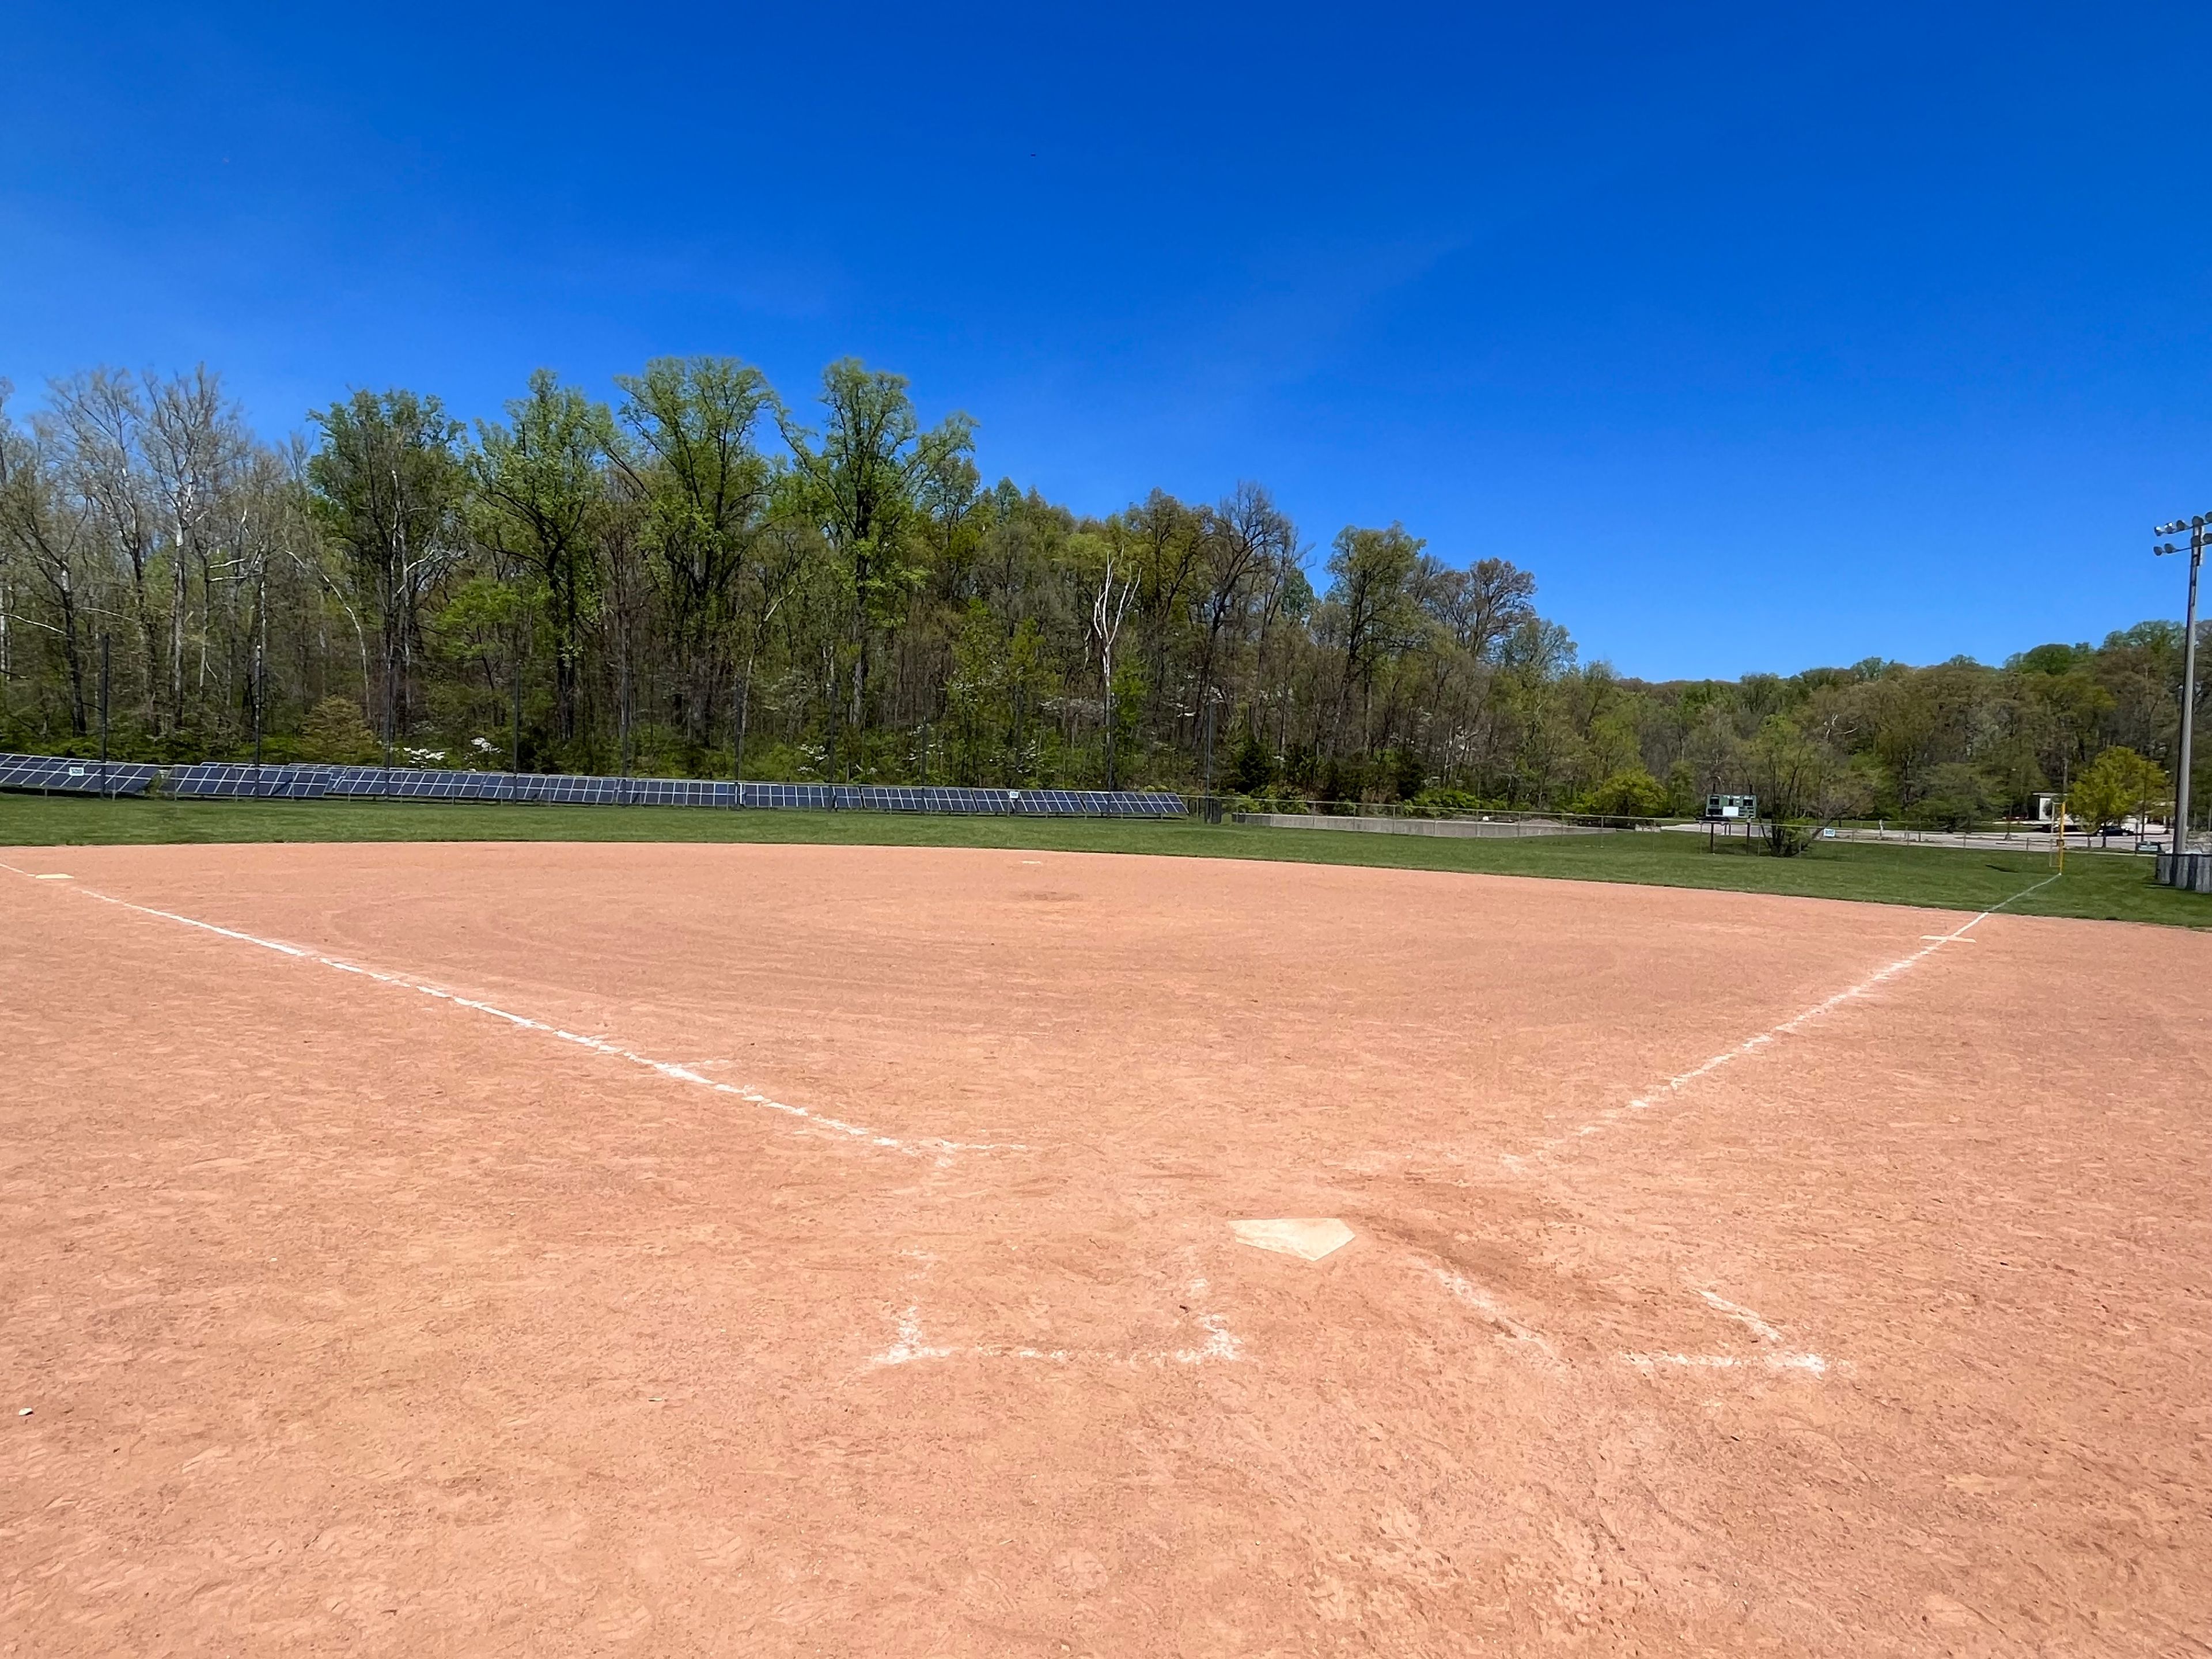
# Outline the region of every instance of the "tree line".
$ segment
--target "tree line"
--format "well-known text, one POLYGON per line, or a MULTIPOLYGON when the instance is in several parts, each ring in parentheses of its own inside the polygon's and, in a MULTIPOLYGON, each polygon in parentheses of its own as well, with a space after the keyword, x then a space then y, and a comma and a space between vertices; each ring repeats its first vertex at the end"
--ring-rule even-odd
POLYGON ((2019 809, 2118 746, 2169 766, 2178 716, 2181 628, 2151 621, 2094 644, 2038 646, 1994 668, 1964 659, 1920 669, 1886 661, 1730 681, 1640 683, 1583 659, 1565 629, 1537 612, 1533 574, 1498 557, 1446 557, 1400 525, 1345 527, 1316 549, 1257 483, 1197 503, 1158 490, 1104 518, 1078 514, 1007 479, 985 486, 966 416, 925 425, 903 379, 846 359, 828 366, 811 401, 787 404, 757 368, 727 357, 657 358, 603 401, 541 369, 498 419, 465 424, 428 393, 359 391, 310 412, 302 434, 266 444, 206 368, 170 377, 98 368, 50 383, 41 408, 19 417, 0 381, 0 744, 84 753, 103 729, 118 757, 307 759, 769 779, 1215 789, 1247 797, 1652 812, 1691 811, 1709 792, 1757 789, 1795 815, 1962 820, 2019 809))

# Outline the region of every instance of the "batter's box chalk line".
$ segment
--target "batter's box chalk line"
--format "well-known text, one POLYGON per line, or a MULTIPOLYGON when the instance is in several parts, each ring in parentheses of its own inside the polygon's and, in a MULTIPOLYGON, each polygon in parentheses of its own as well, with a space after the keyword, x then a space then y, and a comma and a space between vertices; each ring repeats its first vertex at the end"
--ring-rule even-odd
POLYGON ((1455 1303, 1474 1312, 1494 1329, 1501 1340, 1554 1367, 1562 1363, 1557 1351, 1546 1337, 1509 1311, 1494 1293, 1478 1285, 1456 1270, 1439 1261, 1415 1254, 1407 1258, 1415 1270, 1440 1285, 1455 1303))
MULTIPOLYGON (((124 900, 76 882, 65 890, 120 908, 173 923, 347 975, 410 991, 645 1069, 667 1079, 700 1087, 799 1121, 798 1133, 815 1133, 898 1154, 946 1160, 960 1153, 1025 1152, 1032 1149, 1019 1143, 971 1143, 933 1137, 896 1137, 842 1118, 773 1098, 756 1088, 714 1079, 690 1066, 644 1055, 608 1037, 574 1032, 393 970, 378 969, 173 912, 124 900)), ((30 874, 11 865, 0 866, 18 874, 30 874)))
POLYGON ((1845 1004, 1863 998, 1884 984, 1906 972, 1948 945, 1972 942, 1970 930, 2001 910, 2060 878, 2056 875, 2029 885, 1975 916, 1948 933, 1923 935, 1921 948, 1872 972, 1864 978, 1780 1023, 1713 1055, 1620 1105, 1611 1107, 1570 1132, 1546 1139, 1527 1152, 1500 1154, 1500 1163, 1518 1175, 1552 1159, 1555 1155, 1635 1116, 1650 1112, 1695 1082, 1736 1061, 1756 1054, 1845 1004))
MULTIPOLYGON (((1133 1368, 1239 1362, 1245 1357, 1243 1341, 1231 1329, 1224 1315, 1200 1312, 1188 1316, 1206 1339, 1201 1343, 1164 1348, 1122 1350, 1086 1347, 1042 1347, 1028 1344, 980 1343, 954 1346, 930 1343, 924 1335, 918 1299, 896 1312, 893 1342, 868 1360, 866 1369, 872 1370, 924 1360, 970 1359, 1030 1362, 1059 1366, 1089 1364, 1133 1368)), ((1203 1277, 1191 1279, 1186 1293, 1193 1303, 1202 1299, 1208 1287, 1203 1277)))
MULTIPOLYGON (((1759 1369, 1822 1376, 1850 1367, 1818 1354, 1789 1350, 1785 1333, 1750 1309, 1725 1299, 1710 1289, 1698 1288, 1698 1296, 1705 1307, 1749 1330, 1763 1346, 1752 1355, 1689 1353, 1659 1352, 1622 1353, 1620 1358, 1649 1376, 1668 1368, 1726 1370, 1759 1369)), ((1498 1296, 1443 1262, 1413 1252, 1405 1259, 1415 1271, 1441 1285, 1455 1303, 1477 1314, 1496 1331, 1499 1339, 1548 1368, 1563 1368, 1566 1363, 1551 1341, 1508 1308, 1498 1296)))
POLYGON ((1763 1370, 1821 1377, 1849 1367, 1816 1353, 1788 1351, 1784 1332, 1751 1310, 1724 1298, 1708 1288, 1698 1288, 1697 1296, 1706 1307, 1749 1330, 1762 1346, 1750 1355, 1708 1353, 1696 1354, 1662 1352, 1622 1353, 1620 1358, 1649 1377, 1665 1369, 1716 1370, 1763 1370))

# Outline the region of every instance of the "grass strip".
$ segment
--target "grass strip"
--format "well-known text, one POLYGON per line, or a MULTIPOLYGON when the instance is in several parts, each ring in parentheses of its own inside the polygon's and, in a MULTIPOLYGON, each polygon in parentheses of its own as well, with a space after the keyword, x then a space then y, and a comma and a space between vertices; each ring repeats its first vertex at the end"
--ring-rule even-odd
MULTIPOLYGON (((1162 822, 641 807, 544 806, 413 801, 183 801, 0 795, 0 846, 243 842, 509 841, 806 843, 1036 849, 1227 858, 1500 874, 1842 899, 1968 911, 1984 910, 2051 872, 2049 854, 1846 842, 1820 843, 1793 860, 1708 849, 1704 837, 1675 832, 1481 840, 1162 822)), ((2010 908, 2018 914, 2212 927, 2212 897, 2156 886, 2149 857, 2074 854, 2063 878, 2010 908)))

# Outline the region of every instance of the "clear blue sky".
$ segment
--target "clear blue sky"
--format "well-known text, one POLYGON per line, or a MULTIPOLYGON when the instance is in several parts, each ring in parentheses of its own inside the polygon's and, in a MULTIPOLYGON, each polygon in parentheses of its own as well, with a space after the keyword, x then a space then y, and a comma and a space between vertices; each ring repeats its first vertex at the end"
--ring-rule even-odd
POLYGON ((962 407, 981 422, 981 465, 1085 511, 1109 511, 1156 485, 1204 500, 1249 477, 1270 487, 1318 550, 1341 525, 1401 520, 1444 556, 1514 558, 1589 655, 1650 678, 2008 651, 2179 611, 2180 571, 2146 552, 2154 520, 2212 507, 2212 220, 2202 75, 2212 58, 2212 9, 2179 6, 1006 7, 99 6, 16 0, 0 52, 0 370, 31 404, 46 377, 93 364, 217 367, 271 436, 351 386, 410 385, 485 416, 544 363, 596 388, 658 353, 728 352, 757 362, 795 400, 840 354, 908 374, 926 412, 962 407))

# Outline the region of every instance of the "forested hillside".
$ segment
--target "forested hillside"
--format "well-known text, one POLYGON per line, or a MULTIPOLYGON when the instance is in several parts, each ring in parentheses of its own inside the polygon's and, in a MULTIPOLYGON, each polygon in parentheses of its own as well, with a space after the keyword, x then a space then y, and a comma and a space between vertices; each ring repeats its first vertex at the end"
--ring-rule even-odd
POLYGON ((2152 621, 2093 645, 2041 645, 1996 668, 1961 659, 1925 668, 1879 661, 1732 682, 1640 684, 1582 659, 1565 629, 1539 614, 1535 574, 1475 550, 1432 548, 1401 525, 1301 532, 1250 482, 1202 503, 1155 492, 1104 520, 1079 515, 1007 480, 985 486, 965 416, 925 428, 900 377, 833 363, 811 400, 787 403, 749 366, 706 358, 652 362, 607 405, 541 371, 500 421, 465 428, 428 394, 359 392, 310 413, 303 435, 278 448, 259 441, 207 370, 165 380, 99 369, 52 385, 31 412, 0 408, 0 747, 87 751, 98 739, 105 661, 111 753, 161 759, 252 757, 490 766, 780 778, 1199 787, 1211 757, 1218 787, 1245 795, 1680 811, 1713 789, 1756 788, 1794 812, 1960 819, 2014 807, 2115 744, 2170 764, 2180 684, 2180 626, 2152 621))

